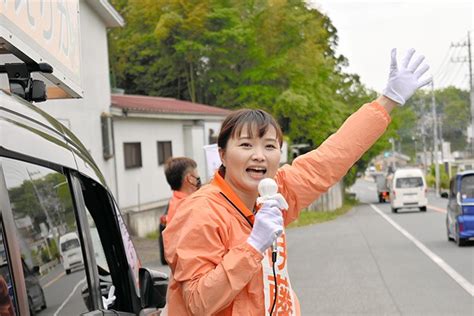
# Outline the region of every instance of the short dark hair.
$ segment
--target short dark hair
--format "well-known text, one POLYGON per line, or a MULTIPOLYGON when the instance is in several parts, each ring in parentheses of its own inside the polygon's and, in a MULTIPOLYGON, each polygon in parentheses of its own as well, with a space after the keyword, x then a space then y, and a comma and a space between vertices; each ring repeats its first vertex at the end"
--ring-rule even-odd
POLYGON ((228 115, 223 122, 220 131, 217 142, 219 148, 225 149, 230 138, 240 135, 245 125, 247 126, 247 132, 249 137, 253 137, 252 130, 256 128, 258 132, 258 137, 263 137, 270 126, 274 127, 276 131, 277 137, 280 147, 282 146, 283 136, 280 126, 270 114, 262 110, 256 109, 240 109, 228 115))
POLYGON ((172 190, 176 191, 181 189, 185 175, 189 170, 197 168, 197 164, 193 159, 185 157, 171 157, 166 161, 164 170, 165 172, 166 179, 172 190))

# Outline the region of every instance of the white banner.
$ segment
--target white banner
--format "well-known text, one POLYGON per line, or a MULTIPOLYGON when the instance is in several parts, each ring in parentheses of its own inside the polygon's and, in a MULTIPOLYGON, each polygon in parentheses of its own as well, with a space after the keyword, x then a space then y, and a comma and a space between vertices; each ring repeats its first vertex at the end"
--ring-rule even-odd
POLYGON ((203 147, 205 151, 206 163, 207 181, 211 180, 210 179, 221 165, 221 162, 220 157, 218 152, 218 148, 217 144, 213 144, 209 145, 206 145, 203 147))

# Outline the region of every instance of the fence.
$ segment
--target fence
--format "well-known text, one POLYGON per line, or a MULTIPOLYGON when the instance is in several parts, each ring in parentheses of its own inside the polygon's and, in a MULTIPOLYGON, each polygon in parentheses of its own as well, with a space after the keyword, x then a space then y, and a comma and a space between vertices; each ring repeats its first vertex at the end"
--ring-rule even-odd
POLYGON ((333 211, 342 206, 344 201, 343 198, 343 183, 344 182, 340 181, 329 189, 326 193, 322 195, 307 208, 308 210, 313 211, 326 211, 324 212, 333 211))

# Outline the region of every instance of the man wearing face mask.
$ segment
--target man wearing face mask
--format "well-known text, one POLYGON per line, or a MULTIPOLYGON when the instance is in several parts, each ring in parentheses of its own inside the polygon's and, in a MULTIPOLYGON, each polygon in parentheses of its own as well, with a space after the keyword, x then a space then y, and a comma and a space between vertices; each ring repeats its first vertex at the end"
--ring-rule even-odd
POLYGON ((177 157, 168 159, 165 166, 165 173, 167 181, 173 191, 173 194, 169 202, 168 209, 168 213, 166 217, 166 223, 169 224, 176 212, 177 207, 184 198, 198 190, 202 184, 197 169, 197 163, 192 159, 185 157, 177 157))

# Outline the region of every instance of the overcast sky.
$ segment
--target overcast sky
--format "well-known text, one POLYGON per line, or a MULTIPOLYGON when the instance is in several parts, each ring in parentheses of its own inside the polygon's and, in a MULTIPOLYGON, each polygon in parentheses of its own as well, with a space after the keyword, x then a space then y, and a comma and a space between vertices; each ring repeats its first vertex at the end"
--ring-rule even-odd
MULTIPOLYGON (((380 92, 386 84, 390 59, 390 51, 393 46, 399 48, 399 60, 408 48, 413 47, 421 54, 425 55, 427 63, 431 66, 430 71, 434 78, 435 89, 451 85, 467 90, 469 86, 468 63, 452 62, 451 59, 462 59, 468 57, 468 47, 451 47, 451 44, 466 42, 468 30, 474 33, 474 0, 320 0, 307 0, 310 4, 329 16, 336 28, 339 38, 338 53, 342 54, 348 58, 350 66, 345 71, 359 74, 363 83, 368 87, 380 92)), ((474 35, 471 33, 471 51, 474 59, 474 35)))

